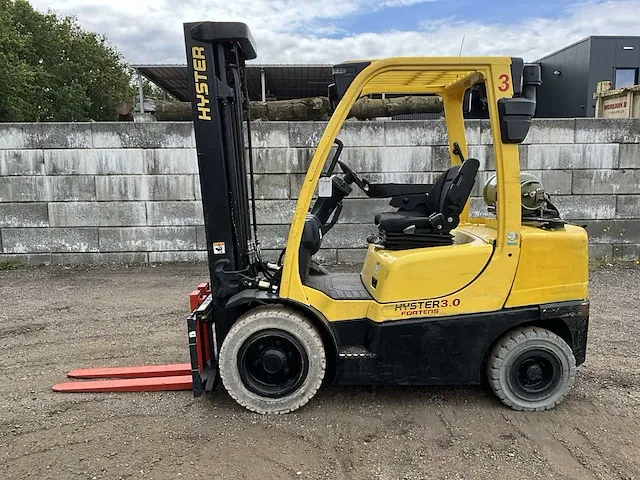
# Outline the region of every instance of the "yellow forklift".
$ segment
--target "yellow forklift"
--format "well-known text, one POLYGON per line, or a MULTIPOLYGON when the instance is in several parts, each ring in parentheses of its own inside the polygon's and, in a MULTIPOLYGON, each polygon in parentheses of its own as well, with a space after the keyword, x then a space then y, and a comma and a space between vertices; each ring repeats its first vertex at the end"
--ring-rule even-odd
POLYGON ((245 62, 257 57, 255 44, 246 24, 202 22, 184 25, 209 263, 210 279, 191 294, 191 313, 187 320, 191 364, 76 371, 68 375, 85 378, 118 377, 119 381, 57 384, 56 391, 130 391, 192 388, 196 397, 215 388, 219 379, 238 404, 261 414, 287 413, 306 405, 324 382, 339 384, 459 385, 480 383, 485 379, 501 402, 516 410, 535 411, 550 409, 563 400, 573 385, 577 366, 585 361, 589 312, 588 289, 588 241, 585 229, 564 222, 537 178, 520 172, 518 145, 526 138, 536 106, 536 89, 541 83, 540 68, 511 57, 418 57, 349 62, 334 66, 330 96, 335 109, 313 156, 300 192, 285 248, 277 264, 263 261, 256 231, 250 113, 245 62), (372 183, 339 158, 344 145, 337 137, 353 104, 361 97, 374 94, 438 95, 443 99, 451 166, 431 184, 372 183), (312 260, 340 217, 343 201, 356 187, 370 198, 389 198, 389 211, 372 214, 373 229, 360 273, 331 273, 312 260), (496 172, 483 187, 487 213, 482 219, 470 217, 469 199, 481 163, 468 157, 464 111, 480 91, 490 126, 496 172), (245 150, 245 126, 249 145, 245 150))
POLYGON ((334 66, 330 96, 335 107, 307 171, 292 219, 286 246, 277 265, 262 260, 256 233, 249 107, 244 61, 256 58, 256 47, 246 24, 203 22, 185 24, 187 59, 193 81, 193 110, 211 278, 189 318, 191 370, 195 395, 213 389, 219 379, 238 404, 261 414, 287 413, 307 404, 323 383, 356 384, 446 385, 479 384, 485 379, 501 402, 516 410, 539 411, 552 408, 564 399, 574 383, 576 367, 585 361, 589 312, 588 289, 588 239, 585 229, 564 222, 536 177, 520 173, 518 144, 525 140, 536 106, 536 89, 541 83, 540 68, 512 57, 417 57, 348 62, 334 66), (438 95, 443 99, 451 165, 432 185, 373 183, 340 159, 343 145, 337 136, 356 100, 373 94, 438 95), (390 198, 389 211, 375 214, 366 257, 359 273, 331 273, 312 260, 339 217, 344 200, 357 187, 369 198, 390 198), (482 218, 470 218, 469 198, 481 162, 468 156, 463 103, 470 93, 481 90, 486 99, 496 171, 483 188, 488 213, 482 218), (248 129, 249 150, 244 148, 244 125, 248 129))
POLYGON ((220 381, 237 403, 259 414, 290 413, 308 403, 323 383, 378 385, 455 385, 488 383, 501 402, 518 411, 549 410, 562 401, 573 386, 577 367, 585 361, 589 313, 588 286, 588 240, 586 230, 563 220, 537 177, 519 171, 518 144, 525 140, 536 108, 536 90, 541 83, 540 68, 513 57, 416 57, 347 62, 335 66, 328 96, 335 109, 314 153, 299 195, 286 246, 276 264, 263 261, 257 234, 250 113, 245 62, 257 57, 255 44, 247 26, 241 23, 201 22, 184 24, 188 66, 192 80, 192 102, 210 277, 190 295, 191 314, 187 318, 190 364, 73 370, 68 377, 107 380, 60 383, 52 389, 63 392, 147 391, 192 389, 196 396, 212 391, 220 381), (363 96, 377 95, 439 95, 443 100, 451 166, 430 184, 373 183, 340 159, 344 146, 337 136, 355 102, 363 96), (330 272, 312 260, 342 212, 343 201, 357 187, 368 198, 389 198, 389 211, 372 215, 375 228, 369 236, 366 257, 359 273, 330 272), (464 117, 489 119, 496 172, 482 187, 487 214, 479 219, 470 216, 469 199, 481 161, 468 157, 464 117), (469 111, 469 105, 481 105, 480 111, 469 111))

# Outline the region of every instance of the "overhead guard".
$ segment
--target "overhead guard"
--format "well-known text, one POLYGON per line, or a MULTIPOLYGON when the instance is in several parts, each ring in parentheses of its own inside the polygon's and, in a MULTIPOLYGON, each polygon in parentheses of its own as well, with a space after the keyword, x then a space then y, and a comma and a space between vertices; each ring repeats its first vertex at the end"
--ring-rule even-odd
POLYGON ((222 41, 234 41, 239 44, 247 60, 251 60, 257 58, 257 50, 255 42, 251 33, 247 25, 239 22, 203 22, 196 25, 191 28, 191 35, 194 40, 208 43, 212 43, 222 41))

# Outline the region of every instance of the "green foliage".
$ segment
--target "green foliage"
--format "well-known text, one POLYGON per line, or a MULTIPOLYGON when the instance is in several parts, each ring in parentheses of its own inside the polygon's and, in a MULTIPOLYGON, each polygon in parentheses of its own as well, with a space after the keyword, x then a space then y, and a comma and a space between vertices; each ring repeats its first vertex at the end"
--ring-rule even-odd
POLYGON ((11 270, 16 269, 22 266, 22 264, 20 260, 15 259, 12 259, 8 260, 0 260, 0 271, 5 270, 11 270))
MULTIPOLYGON (((159 99, 163 98, 163 90, 147 79, 143 77, 143 93, 146 98, 150 98, 159 99)), ((137 78, 136 80, 136 86, 135 84, 136 94, 140 93, 138 91, 137 78)))
MULTIPOLYGON (((179 101, 175 97, 144 77, 142 78, 143 86, 143 94, 145 98, 151 98, 156 100, 173 101, 179 101)), ((132 81, 132 86, 134 93, 135 101, 138 102, 139 94, 138 78, 136 74, 132 81)))
POLYGON ((117 108, 121 101, 131 101, 130 71, 119 53, 107 43, 105 37, 81 29, 74 18, 58 16, 50 12, 45 14, 37 11, 25 0, 0 0, 0 121, 100 121, 117 119, 117 108))

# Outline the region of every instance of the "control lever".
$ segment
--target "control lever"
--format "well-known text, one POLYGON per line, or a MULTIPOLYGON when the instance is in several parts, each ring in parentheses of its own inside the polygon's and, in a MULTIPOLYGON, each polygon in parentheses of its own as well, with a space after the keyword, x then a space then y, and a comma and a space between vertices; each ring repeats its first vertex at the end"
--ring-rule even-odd
POLYGON ((459 156, 461 163, 465 163, 465 159, 461 149, 458 143, 459 142, 454 142, 453 154, 459 156))
POLYGON ((336 224, 342 210, 343 206, 342 202, 339 202, 336 206, 335 210, 334 210, 332 218, 330 222, 326 224, 321 227, 321 232, 323 236, 336 224))
POLYGON ((429 222, 437 229, 435 230, 442 230, 446 220, 443 214, 441 213, 435 213, 428 217, 429 222))
MULTIPOLYGON (((429 223, 434 227, 436 231, 443 229, 443 226, 447 220, 442 213, 434 213, 428 217, 429 223)), ((403 229, 403 233, 406 235, 412 235, 416 233, 417 228, 415 224, 413 224, 403 229)), ((450 223, 453 219, 449 219, 450 223)))

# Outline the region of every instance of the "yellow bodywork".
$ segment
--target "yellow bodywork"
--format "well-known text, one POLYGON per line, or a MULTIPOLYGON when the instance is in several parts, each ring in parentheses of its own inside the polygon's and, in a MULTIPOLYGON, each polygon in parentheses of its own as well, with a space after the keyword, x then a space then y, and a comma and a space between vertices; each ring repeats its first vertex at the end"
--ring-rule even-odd
POLYGON ((490 260, 493 252, 493 245, 474 235, 472 226, 455 231, 455 245, 392 251, 370 246, 361 274, 362 282, 377 303, 402 302, 424 298, 425 285, 429 285, 429 298, 439 298, 459 292, 474 281, 490 260))
POLYGON ((426 57, 385 59, 374 61, 354 79, 338 105, 321 138, 306 175, 299 197, 289 233, 279 293, 280 297, 311 306, 329 321, 368 318, 377 322, 415 317, 423 318, 495 311, 508 307, 587 299, 587 238, 584 229, 572 226, 557 230, 546 230, 521 224, 518 145, 502 143, 497 105, 498 99, 513 96, 510 57, 426 57), (373 300, 336 300, 302 283, 298 268, 298 252, 305 220, 312 198, 333 143, 354 102, 362 96, 376 93, 439 94, 443 99, 452 165, 460 163, 453 151, 453 142, 458 142, 464 156, 467 152, 462 104, 465 91, 477 82, 485 82, 498 185, 497 213, 495 218, 470 219, 468 203, 455 234, 455 245, 396 251, 386 250, 370 245, 360 275, 373 300))
POLYGON ((588 239, 586 231, 580 227, 568 224, 563 231, 548 231, 529 226, 522 226, 522 243, 519 265, 511 292, 505 306, 512 307, 535 304, 549 303, 588 298, 588 239))

